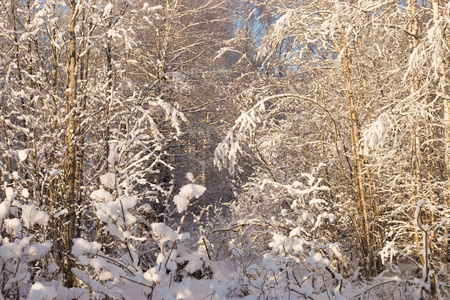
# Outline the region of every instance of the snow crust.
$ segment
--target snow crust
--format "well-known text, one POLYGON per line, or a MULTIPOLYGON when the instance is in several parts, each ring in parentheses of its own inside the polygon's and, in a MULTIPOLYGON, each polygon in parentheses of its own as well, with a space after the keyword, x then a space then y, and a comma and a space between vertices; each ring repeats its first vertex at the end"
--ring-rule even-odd
POLYGON ((186 174, 186 178, 191 182, 194 182, 194 176, 191 172, 187 172, 186 174))
POLYGON ((189 199, 187 199, 179 195, 175 195, 173 200, 177 207, 178 214, 184 212, 187 208, 189 203, 189 199))
POLYGON ((50 251, 53 244, 51 241, 45 241, 45 242, 37 244, 31 244, 24 249, 22 254, 28 257, 28 261, 33 261, 41 258, 50 251))
POLYGON ((29 195, 29 190, 26 188, 25 187, 22 191, 22 196, 25 198, 29 198, 30 194, 29 195))
POLYGON ((198 198, 205 192, 206 188, 200 185, 192 184, 188 184, 184 186, 180 189, 179 195, 182 197, 187 199, 198 198))
POLYGON ((152 223, 151 226, 154 233, 154 234, 159 236, 162 237, 163 241, 176 241, 178 237, 177 233, 164 223, 152 223))
POLYGON ((4 220, 6 231, 11 235, 15 235, 17 236, 22 230, 22 225, 20 219, 14 218, 10 219, 8 219, 4 220))
POLYGON ((93 200, 104 202, 113 201, 113 198, 111 194, 104 189, 102 188, 92 192, 90 196, 93 200))
POLYGON ((44 286, 41 282, 37 282, 32 285, 29 295, 28 299, 31 300, 52 300, 57 298, 57 293, 54 287, 48 286, 44 286))
POLYGON ((47 213, 43 211, 37 209, 35 205, 34 204, 31 204, 27 205, 23 205, 22 208, 22 217, 24 224, 24 226, 28 228, 32 228, 35 224, 37 224, 45 226, 48 224, 49 217, 47 213))
POLYGON ((10 201, 14 200, 17 195, 14 191, 12 187, 6 187, 5 190, 6 196, 6 200, 10 201))
POLYGON ((120 156, 117 149, 117 145, 114 143, 110 143, 109 148, 108 162, 112 165, 113 165, 118 161, 120 156))
POLYGON ((94 254, 100 251, 102 245, 100 243, 96 242, 90 242, 86 240, 81 238, 76 238, 78 239, 73 239, 74 244, 71 251, 74 256, 78 257, 85 254, 86 253, 90 253, 94 254))
POLYGON ((4 201, 0 203, 0 225, 6 217, 10 214, 11 201, 7 199, 4 200, 4 201))
POLYGON ((25 162, 28 157, 29 150, 25 149, 26 150, 21 150, 17 151, 17 152, 20 162, 25 162))
POLYGON ((116 177, 114 173, 107 173, 105 174, 100 176, 100 180, 102 184, 106 187, 111 189, 115 189, 116 183, 116 177))
POLYGON ((192 184, 187 184, 181 188, 179 194, 175 196, 173 200, 177 207, 177 211, 180 213, 184 212, 187 208, 191 199, 194 198, 198 198, 205 192, 206 188, 200 185, 192 184))

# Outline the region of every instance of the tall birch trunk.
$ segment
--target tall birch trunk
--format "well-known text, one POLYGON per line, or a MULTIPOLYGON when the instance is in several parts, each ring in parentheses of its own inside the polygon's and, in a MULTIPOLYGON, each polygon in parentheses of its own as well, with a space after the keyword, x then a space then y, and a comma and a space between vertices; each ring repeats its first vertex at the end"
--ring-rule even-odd
MULTIPOLYGON (((450 207, 450 102, 448 97, 450 93, 449 85, 446 72, 448 72, 450 61, 449 57, 441 57, 439 88, 440 92, 444 95, 443 100, 444 122, 444 141, 445 153, 444 160, 446 168, 446 176, 447 180, 446 191, 444 194, 445 203, 450 207)), ((439 0, 433 0, 432 2, 434 21, 438 22, 440 18, 439 5, 439 0)), ((446 252, 445 250, 447 263, 450 261, 450 244, 448 239, 446 239, 445 244, 446 252)), ((449 34, 449 28, 444 28, 443 37, 444 39, 443 43, 449 43, 450 41, 448 36, 449 34)), ((446 20, 450 17, 449 12, 445 7, 443 12, 443 16, 446 20)), ((449 233, 449 230, 446 231, 449 233)))
MULTIPOLYGON (((450 206, 450 101, 448 97, 450 93, 450 90, 446 72, 448 72, 450 62, 450 58, 443 56, 441 64, 441 92, 447 97, 443 97, 444 120, 445 132, 445 160, 447 180, 447 194, 445 198, 447 206, 450 206)), ((438 0, 433 0, 433 8, 434 16, 435 20, 439 20, 439 13, 438 0)), ((449 33, 450 35, 449 28, 445 28, 443 33, 444 37, 444 42, 450 43, 449 33)), ((444 7, 443 16, 444 18, 448 19, 450 16, 448 9, 444 7)), ((450 259, 450 250, 449 248, 448 253, 449 261, 450 259)))
MULTIPOLYGON (((411 138, 412 155, 413 154, 411 162, 412 178, 412 183, 414 187, 414 192, 412 193, 416 196, 422 192, 421 184, 422 184, 421 172, 420 159, 420 140, 418 126, 416 123, 413 135, 411 138)), ((408 29, 413 35, 409 37, 409 47, 411 54, 419 44, 418 34, 419 30, 417 16, 417 4, 415 0, 408 0, 407 4, 408 6, 408 17, 409 21, 408 25, 408 29)), ((410 85, 410 94, 412 95, 416 93, 419 88, 419 79, 416 74, 412 74, 410 85)), ((418 245, 420 243, 420 239, 419 235, 416 231, 413 236, 413 240, 414 244, 418 245)))
POLYGON ((345 33, 344 29, 342 29, 340 45, 335 41, 335 45, 336 49, 340 55, 342 75, 344 75, 345 91, 347 101, 350 124, 350 133, 352 149, 352 153, 354 166, 354 184, 358 194, 354 196, 357 199, 358 211, 362 218, 362 224, 359 225, 360 239, 362 253, 367 259, 365 262, 365 268, 368 274, 375 273, 376 269, 372 246, 373 241, 372 234, 370 230, 370 222, 368 213, 367 200, 368 202, 365 184, 365 174, 363 166, 363 159, 361 152, 359 141, 361 137, 359 117, 357 111, 353 91, 350 65, 350 61, 345 33))

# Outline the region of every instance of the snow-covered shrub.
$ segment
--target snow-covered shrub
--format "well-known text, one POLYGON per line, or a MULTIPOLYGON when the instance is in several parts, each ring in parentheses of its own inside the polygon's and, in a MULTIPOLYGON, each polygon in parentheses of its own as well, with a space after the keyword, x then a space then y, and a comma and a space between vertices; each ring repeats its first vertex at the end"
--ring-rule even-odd
POLYGON ((148 223, 139 207, 146 204, 136 195, 124 195, 117 187, 122 185, 114 173, 108 173, 99 177, 104 187, 91 193, 91 198, 94 202, 97 217, 101 225, 101 232, 98 240, 104 242, 90 241, 83 238, 75 239, 72 253, 83 267, 71 270, 92 292, 92 296, 99 299, 106 297, 121 297, 126 294, 128 289, 138 286, 142 293, 152 297, 157 289, 159 294, 170 294, 175 293, 171 285, 184 284, 182 278, 176 283, 174 277, 178 265, 185 264, 184 269, 191 274, 204 267, 204 262, 199 254, 191 253, 182 245, 182 241, 189 238, 189 234, 180 232, 187 214, 187 209, 192 199, 200 197, 206 189, 202 186, 193 184, 184 185, 180 191, 173 199, 179 213, 184 213, 181 219, 179 227, 175 230, 165 223, 158 222, 148 223))
POLYGON ((229 244, 229 249, 233 259, 238 262, 236 276, 230 282, 216 282, 216 290, 223 298, 230 294, 235 296, 254 295, 268 299, 285 299, 289 294, 308 297, 322 297, 328 295, 336 299, 342 297, 343 277, 340 273, 345 270, 347 262, 340 248, 340 244, 334 241, 333 232, 337 222, 333 206, 326 198, 329 189, 318 176, 318 168, 310 173, 304 173, 290 184, 281 184, 268 179, 262 181, 255 179, 247 184, 244 192, 232 206, 233 221, 229 229, 237 232, 229 244))
POLYGON ((199 274, 204 273, 208 267, 205 253, 200 249, 191 251, 189 248, 183 245, 190 237, 189 232, 182 232, 188 212, 192 200, 198 198, 205 192, 206 188, 196 184, 190 183, 182 187, 177 195, 174 196, 173 201, 176 205, 178 213, 182 214, 178 228, 175 231, 165 224, 161 223, 155 223, 151 224, 155 241, 157 242, 160 253, 158 254, 156 263, 161 280, 158 285, 154 284, 151 296, 157 294, 163 299, 167 299, 174 296, 178 299, 192 299, 193 295, 190 289, 191 277, 196 277, 196 273, 199 274))
MULTIPOLYGON (((45 240, 45 233, 49 220, 49 215, 40 209, 31 201, 26 197, 17 195, 12 187, 6 187, 5 192, 6 196, 0 204, 0 284, 1 292, 0 297, 7 299, 14 299, 25 298, 37 288, 31 288, 31 280, 42 285, 39 281, 44 281, 48 270, 45 262, 43 258, 52 249, 52 242, 45 240), (23 200, 29 201, 29 204, 25 204, 23 200)), ((22 191, 22 194, 28 195, 27 192, 22 191)))
MULTIPOLYGON (((397 225, 397 230, 390 232, 389 239, 382 250, 378 253, 385 267, 384 271, 372 280, 371 287, 367 291, 383 284, 386 294, 397 294, 408 299, 426 299, 433 297, 440 299, 444 299, 450 295, 447 283, 449 275, 445 269, 445 263, 437 258, 443 254, 438 252, 445 249, 445 243, 449 236, 445 230, 450 224, 445 215, 450 214, 450 209, 440 203, 420 198, 414 205, 407 206, 415 212, 409 222, 392 222, 397 225), (405 235, 410 236, 415 234, 417 243, 410 245, 404 243, 405 235), (435 222, 430 222, 432 214, 435 222), (396 283, 390 285, 386 283, 396 283)), ((399 207, 399 212, 406 207, 399 207)))

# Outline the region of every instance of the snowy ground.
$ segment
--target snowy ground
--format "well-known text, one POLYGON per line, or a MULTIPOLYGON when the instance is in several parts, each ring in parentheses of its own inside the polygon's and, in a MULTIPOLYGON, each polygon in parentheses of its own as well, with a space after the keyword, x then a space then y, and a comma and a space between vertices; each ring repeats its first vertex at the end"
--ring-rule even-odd
MULTIPOLYGON (((178 283, 168 280, 157 285, 152 300, 173 300, 177 299, 196 300, 206 299, 211 300, 217 300, 221 299, 219 295, 213 292, 213 284, 220 285, 220 283, 227 282, 235 271, 232 263, 221 262, 213 264, 214 272, 214 278, 210 279, 203 279, 199 280, 189 277, 184 278, 182 282, 178 283)), ((144 290, 139 284, 131 283, 122 288, 121 293, 126 300, 147 300, 145 292, 150 290, 144 290)), ((243 299, 253 299, 247 297, 243 299)))

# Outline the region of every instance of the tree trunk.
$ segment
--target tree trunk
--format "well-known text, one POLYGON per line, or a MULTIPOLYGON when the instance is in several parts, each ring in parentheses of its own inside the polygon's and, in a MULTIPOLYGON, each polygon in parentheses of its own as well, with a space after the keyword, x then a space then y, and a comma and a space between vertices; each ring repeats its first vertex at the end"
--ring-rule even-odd
POLYGON ((70 16, 69 35, 68 79, 68 88, 66 98, 66 113, 68 116, 66 124, 65 139, 67 150, 66 154, 65 173, 66 188, 65 201, 65 207, 68 211, 67 220, 66 236, 64 254, 64 275, 66 276, 65 285, 68 287, 73 287, 75 283, 75 278, 71 270, 74 266, 74 262, 70 255, 71 248, 73 244, 72 240, 75 236, 76 212, 76 195, 75 191, 76 183, 76 142, 77 144, 76 135, 77 131, 76 124, 76 109, 77 87, 77 53, 75 28, 77 21, 77 8, 76 1, 69 1, 70 16))
POLYGON ((336 49, 340 55, 342 72, 345 79, 345 87, 350 123, 350 132, 355 175, 354 177, 355 183, 355 187, 358 193, 355 197, 357 200, 359 214, 362 216, 362 222, 360 231, 365 234, 361 234, 361 248, 363 252, 362 254, 367 257, 367 261, 365 262, 365 266, 368 276, 376 271, 374 260, 372 245, 373 241, 368 214, 367 202, 367 195, 365 185, 365 175, 363 167, 363 160, 359 143, 361 137, 359 117, 356 108, 353 92, 349 58, 347 45, 344 28, 342 29, 340 45, 335 41, 335 45, 336 49))
MULTIPOLYGON (((112 97, 112 53, 111 42, 109 38, 106 42, 105 50, 106 54, 106 73, 107 81, 105 93, 105 101, 104 105, 105 113, 104 111, 105 123, 105 128, 104 132, 103 141, 105 144, 105 168, 107 173, 109 167, 108 158, 110 150, 109 146, 110 132, 110 108, 112 97)), ((112 22, 111 17, 108 26, 111 30, 112 22)))

